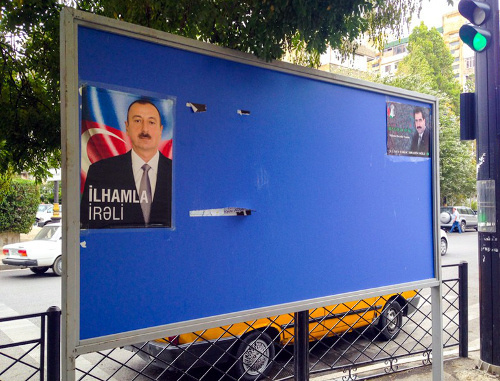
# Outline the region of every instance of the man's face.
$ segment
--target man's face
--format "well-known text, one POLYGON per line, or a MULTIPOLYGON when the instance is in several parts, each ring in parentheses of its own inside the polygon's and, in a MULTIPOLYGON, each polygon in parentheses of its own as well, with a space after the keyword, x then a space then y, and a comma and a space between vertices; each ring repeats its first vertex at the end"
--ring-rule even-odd
POLYGON ((421 134, 425 131, 426 127, 425 122, 425 120, 421 112, 417 112, 414 116, 415 118, 415 126, 418 133, 421 134))
POLYGON ((152 105, 148 103, 144 104, 136 103, 131 106, 125 123, 126 127, 126 131, 131 140, 134 151, 143 158, 148 157, 146 161, 154 155, 158 149, 159 144, 161 140, 161 136, 163 128, 159 114, 156 108, 152 105))

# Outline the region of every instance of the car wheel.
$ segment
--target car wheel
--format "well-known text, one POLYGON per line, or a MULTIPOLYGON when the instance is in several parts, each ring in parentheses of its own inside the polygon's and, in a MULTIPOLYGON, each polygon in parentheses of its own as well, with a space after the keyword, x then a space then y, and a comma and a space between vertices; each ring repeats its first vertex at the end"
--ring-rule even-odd
POLYGON ((401 330, 403 317, 402 309, 400 305, 397 301, 393 300, 387 303, 382 313, 379 323, 380 337, 384 340, 391 340, 396 338, 401 330))
POLYGON ((441 239, 440 248, 440 252, 442 256, 446 254, 447 253, 447 249, 448 245, 446 238, 442 237, 441 239))
POLYGON ((465 232, 466 228, 466 221, 462 221, 461 224, 461 228, 462 232, 465 232))
POLYGON ((48 271, 49 267, 30 267, 30 269, 33 273, 38 274, 42 274, 48 271))
POLYGON ((231 370, 234 376, 239 380, 252 381, 261 379, 268 375, 271 369, 273 360, 275 355, 275 350, 273 342, 269 335, 264 332, 255 330, 243 338, 236 351, 236 361, 231 370))
POLYGON ((63 269, 62 262, 62 258, 60 255, 55 261, 52 267, 53 271, 57 276, 61 276, 62 274, 63 269))

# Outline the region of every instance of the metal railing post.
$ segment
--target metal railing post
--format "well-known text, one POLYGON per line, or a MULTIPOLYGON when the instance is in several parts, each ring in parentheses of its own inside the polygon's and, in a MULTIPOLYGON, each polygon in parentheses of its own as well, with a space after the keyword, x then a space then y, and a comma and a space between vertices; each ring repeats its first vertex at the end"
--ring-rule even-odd
POLYGON ((459 357, 468 357, 468 262, 463 261, 458 265, 459 271, 458 277, 459 279, 459 357))
POLYGON ((59 381, 61 377, 61 368, 60 364, 61 358, 61 311, 59 307, 55 306, 50 306, 47 310, 47 381, 59 381))
POLYGON ((309 316, 309 311, 302 311, 294 314, 294 323, 295 327, 294 334, 295 338, 294 349, 294 367, 295 375, 294 379, 297 381, 305 381, 309 380, 309 340, 308 342, 309 330, 308 322, 309 316))

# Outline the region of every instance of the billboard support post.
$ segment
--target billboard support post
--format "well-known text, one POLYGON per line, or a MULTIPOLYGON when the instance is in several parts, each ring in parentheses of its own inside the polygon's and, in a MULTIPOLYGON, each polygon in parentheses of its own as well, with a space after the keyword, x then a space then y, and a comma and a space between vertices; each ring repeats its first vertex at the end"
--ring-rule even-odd
POLYGON ((308 322, 309 316, 308 311, 302 311, 294 314, 295 335, 294 356, 294 376, 297 381, 305 381, 309 380, 309 326, 308 322))

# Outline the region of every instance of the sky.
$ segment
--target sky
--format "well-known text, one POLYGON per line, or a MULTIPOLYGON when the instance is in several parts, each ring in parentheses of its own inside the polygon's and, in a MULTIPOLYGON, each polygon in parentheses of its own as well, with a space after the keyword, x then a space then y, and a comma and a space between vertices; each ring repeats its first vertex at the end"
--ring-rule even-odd
MULTIPOLYGON (((458 4, 459 0, 454 0, 454 5, 450 7, 447 3, 447 0, 423 0, 422 5, 422 9, 420 14, 420 18, 413 21, 411 25, 411 30, 414 27, 419 25, 421 21, 424 21, 425 25, 429 27, 442 27, 442 15, 450 12, 458 10, 458 4)), ((416 14, 414 17, 417 18, 416 14)))

